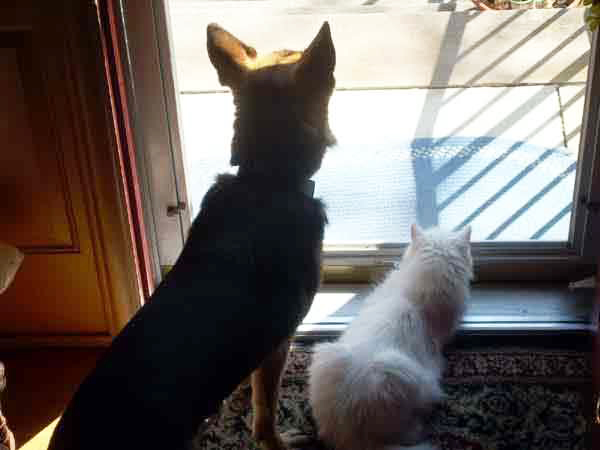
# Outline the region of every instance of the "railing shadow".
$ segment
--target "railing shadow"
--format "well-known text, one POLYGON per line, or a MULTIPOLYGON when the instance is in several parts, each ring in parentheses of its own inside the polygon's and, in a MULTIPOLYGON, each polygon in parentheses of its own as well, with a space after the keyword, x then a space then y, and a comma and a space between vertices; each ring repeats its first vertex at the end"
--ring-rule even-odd
MULTIPOLYGON (((485 130, 460 152, 435 171, 430 157, 417 156, 413 150, 413 173, 416 185, 417 219, 422 226, 436 226, 440 221, 439 213, 445 209, 486 177, 490 176, 497 167, 510 156, 522 150, 526 142, 543 131, 557 118, 563 125, 562 134, 565 140, 556 147, 563 148, 579 133, 579 127, 569 131, 564 130, 562 113, 584 95, 584 88, 566 103, 560 106, 559 112, 552 115, 541 124, 535 124, 523 141, 517 141, 478 172, 469 177, 455 192, 442 201, 437 200, 437 187, 464 166, 486 146, 511 129, 517 122, 525 119, 533 109, 557 93, 551 89, 541 89, 528 98, 524 98, 511 111, 485 130)), ((434 136, 434 130, 442 109, 458 98, 461 92, 474 86, 522 45, 546 30, 564 14, 564 10, 559 10, 478 72, 466 82, 466 86, 445 98, 430 90, 420 113, 415 139, 421 136, 434 136)), ((505 20, 463 52, 459 54, 460 43, 469 20, 458 16, 449 20, 445 36, 440 46, 439 56, 430 84, 434 86, 448 85, 453 70, 448 68, 448 61, 458 61, 486 42, 490 35, 500 31, 527 11, 520 11, 505 20)), ((434 147, 441 147, 455 136, 459 136, 471 123, 508 95, 511 90, 549 62, 552 58, 583 34, 585 30, 583 23, 581 27, 565 37, 558 36, 556 46, 536 60, 508 86, 504 88, 489 101, 475 111, 469 111, 468 116, 443 137, 436 139, 434 147)), ((543 186, 531 185, 531 195, 506 216, 506 210, 499 220, 499 225, 486 236, 487 241, 497 239, 504 231, 557 186, 559 182, 577 169, 574 162, 543 186)), ((472 222, 518 184, 524 181, 526 177, 555 152, 556 148, 549 148, 497 189, 495 193, 481 204, 475 206, 456 228, 460 228, 472 222)), ((549 80, 548 84, 557 87, 565 83, 586 67, 589 59, 589 50, 579 56, 575 56, 572 62, 549 80)), ((571 210, 571 203, 531 235, 531 239, 539 239, 571 210)))

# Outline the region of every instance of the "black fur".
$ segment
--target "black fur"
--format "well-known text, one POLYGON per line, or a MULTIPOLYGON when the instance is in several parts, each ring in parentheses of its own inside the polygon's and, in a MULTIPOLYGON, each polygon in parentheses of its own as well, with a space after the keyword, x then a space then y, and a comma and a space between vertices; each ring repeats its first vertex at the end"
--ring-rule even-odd
POLYGON ((73 398, 57 427, 50 446, 50 450, 117 449, 183 449, 204 419, 217 410, 221 401, 270 354, 281 341, 292 334, 306 312, 306 308, 318 288, 321 244, 326 217, 321 203, 295 190, 278 190, 252 179, 222 174, 207 194, 180 258, 150 300, 126 326, 73 398))

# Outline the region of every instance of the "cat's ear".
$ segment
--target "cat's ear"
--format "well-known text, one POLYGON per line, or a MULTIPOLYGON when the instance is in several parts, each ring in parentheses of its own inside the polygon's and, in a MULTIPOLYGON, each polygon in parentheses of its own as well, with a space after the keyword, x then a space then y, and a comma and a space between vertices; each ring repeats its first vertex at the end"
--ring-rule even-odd
POLYGON ((458 237, 462 240, 467 243, 470 242, 471 238, 471 226, 469 225, 465 227, 458 233, 458 237))
POLYGON ((420 241, 424 239, 424 234, 421 228, 415 223, 414 222, 411 226, 411 241, 415 243, 420 241))
POLYGON ((210 23, 207 28, 207 47, 209 58, 218 73, 220 83, 231 88, 235 88, 240 85, 246 73, 251 65, 251 61, 257 56, 256 50, 241 41, 215 23, 210 23))

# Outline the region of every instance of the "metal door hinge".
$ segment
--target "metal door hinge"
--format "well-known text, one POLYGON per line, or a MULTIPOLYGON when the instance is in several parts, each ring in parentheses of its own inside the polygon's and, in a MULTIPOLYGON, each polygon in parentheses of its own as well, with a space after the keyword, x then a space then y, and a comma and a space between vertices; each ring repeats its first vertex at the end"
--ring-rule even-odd
POLYGON ((596 213, 600 211, 600 202, 598 201, 589 201, 586 197, 582 196, 581 198, 580 196, 580 204, 582 204, 588 211, 592 213, 596 213))
POLYGON ((185 210, 186 210, 187 206, 188 205, 184 202, 178 202, 177 205, 168 205, 167 208, 167 216, 171 217, 176 215, 180 213, 185 210))

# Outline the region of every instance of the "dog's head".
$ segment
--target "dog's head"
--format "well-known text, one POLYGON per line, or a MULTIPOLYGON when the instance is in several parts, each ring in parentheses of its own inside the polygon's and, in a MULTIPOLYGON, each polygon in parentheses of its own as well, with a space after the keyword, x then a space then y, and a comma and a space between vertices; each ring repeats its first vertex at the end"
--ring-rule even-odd
POLYGON ((319 169, 326 147, 335 143, 335 139, 329 128, 328 117, 328 105, 335 83, 333 73, 335 65, 335 52, 328 23, 325 22, 316 37, 305 51, 282 50, 259 56, 255 49, 247 45, 216 24, 210 24, 207 29, 207 44, 209 57, 218 73, 220 83, 231 88, 236 108, 231 158, 231 165, 239 165, 240 173, 282 178, 294 182, 300 182, 310 177, 319 169))

